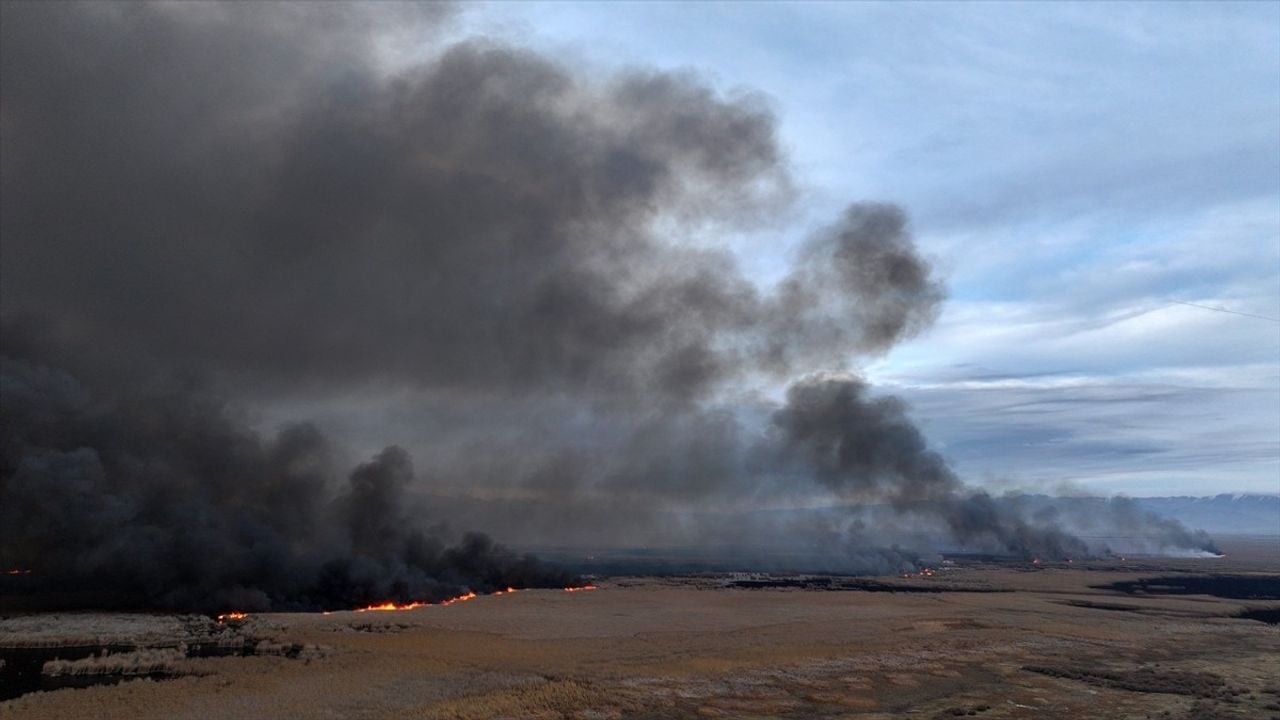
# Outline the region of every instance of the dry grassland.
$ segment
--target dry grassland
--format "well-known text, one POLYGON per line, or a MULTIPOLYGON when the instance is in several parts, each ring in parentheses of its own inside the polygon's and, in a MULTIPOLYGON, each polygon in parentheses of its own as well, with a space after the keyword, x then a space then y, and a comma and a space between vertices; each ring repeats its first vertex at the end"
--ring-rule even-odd
MULTIPOLYGON (((1193 595, 1128 595, 1090 586, 1188 568, 1132 565, 1119 567, 964 568, 919 581, 1008 591, 917 593, 726 588, 720 579, 615 579, 594 592, 532 591, 404 612, 251 616, 236 632, 307 652, 174 660, 183 677, 30 694, 0 705, 0 716, 16 720, 78 718, 304 718, 431 719, 548 718, 950 718, 1280 718, 1280 626, 1231 617, 1247 608, 1274 607, 1278 602, 1193 595)), ((22 642, 17 618, 0 622, 0 646, 22 642)), ((47 618, 44 634, 30 641, 51 642, 47 618)), ((164 662, 154 652, 145 661, 164 662)))

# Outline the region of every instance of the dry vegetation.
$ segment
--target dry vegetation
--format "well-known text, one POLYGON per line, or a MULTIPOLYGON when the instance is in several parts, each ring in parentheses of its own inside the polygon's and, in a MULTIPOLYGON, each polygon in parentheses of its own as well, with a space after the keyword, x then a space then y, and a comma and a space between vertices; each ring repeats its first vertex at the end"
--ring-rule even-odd
POLYGON ((52 676, 81 675, 168 675, 195 674, 199 671, 187 664, 185 652, 177 648, 162 648, 120 653, 110 653, 73 660, 57 659, 46 662, 43 667, 43 673, 52 676))
POLYGON ((938 718, 1280 718, 1280 626, 1234 617, 1245 609, 1275 607, 1278 600, 1125 593, 1094 586, 1193 570, 1256 572, 1275 578, 1275 556, 1250 564, 1246 560, 1129 562, 1122 566, 1024 567, 964 566, 927 579, 885 580, 954 590, 938 593, 816 589, 822 584, 747 589, 718 578, 616 579, 595 592, 528 591, 451 606, 384 614, 260 615, 227 629, 190 618, 131 616, 26 617, 0 620, 0 646, 56 645, 59 639, 120 639, 129 632, 160 646, 185 635, 228 633, 255 648, 248 656, 190 657, 158 648, 46 664, 46 673, 153 672, 181 677, 29 694, 0 706, 5 718, 419 718, 430 719, 535 718, 938 718), (965 592, 979 587, 1009 592, 965 592))

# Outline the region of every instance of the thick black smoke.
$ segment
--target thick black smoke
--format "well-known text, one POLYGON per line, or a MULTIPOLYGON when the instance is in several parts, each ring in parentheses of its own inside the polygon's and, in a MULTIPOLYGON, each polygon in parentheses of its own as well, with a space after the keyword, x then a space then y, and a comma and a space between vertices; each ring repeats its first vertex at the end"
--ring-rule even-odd
POLYGON ((11 316, 34 315, 95 355, 95 360, 203 369, 239 383, 255 380, 276 391, 294 384, 385 382, 524 393, 532 389, 697 397, 715 383, 764 367, 780 373, 804 363, 844 358, 852 351, 882 350, 928 323, 942 294, 906 238, 900 210, 861 204, 807 247, 797 267, 775 293, 763 293, 738 272, 728 252, 681 247, 679 237, 655 233, 660 221, 680 232, 749 225, 788 199, 791 185, 768 106, 757 96, 721 96, 687 75, 632 71, 605 78, 585 77, 530 51, 475 40, 445 47, 432 59, 389 76, 373 60, 379 7, 338 6, 315 14, 286 6, 269 13, 241 4, 209 6, 6 4, 3 43, 4 309, 11 316))
POLYGON ((404 494, 415 474, 406 452, 391 446, 340 480, 327 440, 311 425, 290 426, 268 439, 248 429, 219 400, 185 384, 107 389, 89 386, 62 371, 13 357, 0 359, 4 412, 0 430, 0 567, 33 570, 20 584, 25 591, 66 593, 64 604, 214 610, 351 608, 376 602, 432 599, 509 587, 562 587, 574 579, 566 573, 495 545, 487 537, 473 533, 451 548, 424 532, 404 494))
POLYGON ((733 527, 706 514, 813 498, 883 503, 958 542, 1026 554, 1075 554, 1079 543, 1049 523, 1034 524, 961 485, 893 398, 874 398, 850 376, 807 376, 814 371, 839 371, 928 327, 942 306, 943 286, 914 246, 903 211, 889 204, 857 203, 803 241, 778 282, 766 287, 744 275, 730 250, 705 239, 770 228, 795 191, 766 98, 714 90, 693 74, 632 69, 602 76, 487 39, 445 42, 451 7, 425 4, 177 3, 0 3, 0 295, 5 347, 0 561, 37 570, 51 589, 99 588, 165 607, 323 607, 518 584, 562 583, 555 573, 474 537, 446 549, 439 526, 496 528, 525 542, 701 542, 711 536, 783 545, 792 536, 885 566, 881 528, 851 517, 831 524, 733 527), (264 437, 241 412, 325 406, 363 415, 362 397, 422 397, 418 414, 374 429, 431 428, 412 448, 425 473, 417 478, 404 451, 391 448, 345 474, 344 444, 303 423, 264 437), (738 388, 767 386, 798 375, 784 407, 738 395, 738 388))

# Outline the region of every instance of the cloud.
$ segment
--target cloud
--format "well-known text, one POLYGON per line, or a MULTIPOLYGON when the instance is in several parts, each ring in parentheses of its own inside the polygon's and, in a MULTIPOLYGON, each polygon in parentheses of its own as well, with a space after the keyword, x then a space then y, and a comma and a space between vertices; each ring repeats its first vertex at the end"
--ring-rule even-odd
POLYGON ((1110 375, 1067 373, 1018 376, 976 367, 955 367, 944 378, 930 370, 926 381, 917 377, 881 378, 882 387, 910 399, 929 436, 960 474, 1001 486, 1052 492, 1063 483, 1071 483, 1099 495, 1121 486, 1138 495, 1198 494, 1204 487, 1230 487, 1256 492, 1273 493, 1280 454, 1274 409, 1280 400, 1274 365, 1252 365, 1110 375))

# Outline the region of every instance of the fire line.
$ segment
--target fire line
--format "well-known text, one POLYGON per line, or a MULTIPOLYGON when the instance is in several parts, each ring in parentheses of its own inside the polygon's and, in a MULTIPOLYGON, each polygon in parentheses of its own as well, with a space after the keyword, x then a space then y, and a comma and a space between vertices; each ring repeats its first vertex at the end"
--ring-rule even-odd
MULTIPOLYGON (((480 596, 472 591, 465 594, 443 600, 438 602, 416 601, 401 603, 390 601, 350 610, 357 613, 374 612, 405 611, 426 607, 441 606, 447 606, 471 600, 480 596)), ((217 623, 242 620, 248 617, 248 613, 240 612, 230 612, 216 616, 217 623)), ((564 592, 571 592, 590 591, 599 589, 594 585, 563 587, 564 592)), ((508 587, 502 590, 497 590, 489 594, 493 596, 499 596, 514 593, 521 590, 513 587, 508 587)), ((336 611, 323 611, 321 615, 329 615, 336 611)))

